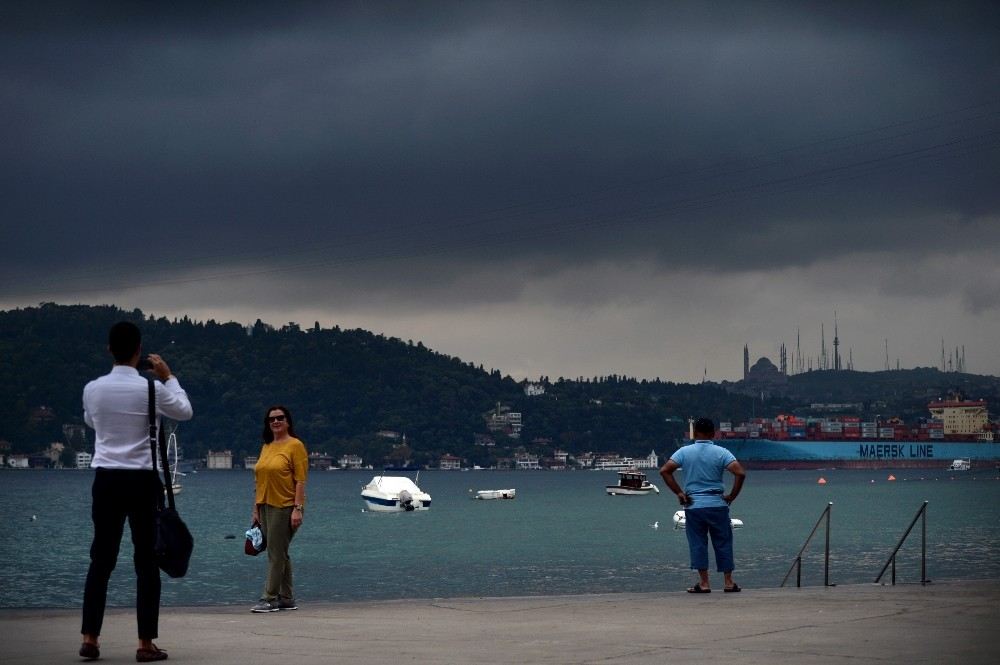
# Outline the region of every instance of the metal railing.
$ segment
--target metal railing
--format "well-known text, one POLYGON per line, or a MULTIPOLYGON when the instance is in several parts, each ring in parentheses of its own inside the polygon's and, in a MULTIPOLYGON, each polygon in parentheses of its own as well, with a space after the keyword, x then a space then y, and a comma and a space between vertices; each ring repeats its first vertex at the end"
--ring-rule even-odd
POLYGON ((801 572, 802 554, 808 546, 812 538, 815 534, 820 524, 825 520, 825 542, 824 565, 824 586, 832 586, 829 581, 830 541, 830 519, 833 502, 829 502, 827 506, 814 526, 802 547, 796 556, 792 564, 781 583, 780 587, 784 587, 793 570, 796 570, 796 586, 801 588, 801 572))
POLYGON ((876 578, 874 583, 879 583, 886 571, 891 566, 891 582, 894 586, 896 582, 896 556, 900 548, 912 530, 918 519, 922 518, 921 541, 921 575, 920 584, 925 585, 931 582, 926 576, 926 518, 928 502, 924 501, 922 505, 892 552, 889 558, 876 578))

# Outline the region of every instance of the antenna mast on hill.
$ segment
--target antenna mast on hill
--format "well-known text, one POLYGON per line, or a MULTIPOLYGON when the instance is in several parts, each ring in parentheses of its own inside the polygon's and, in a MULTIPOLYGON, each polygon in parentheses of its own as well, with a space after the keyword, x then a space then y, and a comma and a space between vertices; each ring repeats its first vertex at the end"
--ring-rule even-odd
POLYGON ((885 338, 885 365, 884 367, 885 371, 889 371, 890 369, 889 361, 888 346, 887 338, 885 338))
POLYGON ((824 370, 828 369, 828 359, 827 350, 825 344, 825 332, 824 325, 821 321, 821 351, 819 361, 819 369, 824 370))
POLYGON ((801 351, 800 340, 800 330, 797 326, 796 343, 796 348, 795 369, 796 373, 801 373, 804 371, 803 362, 801 351))
POLYGON ((839 352, 839 337, 836 310, 835 313, 835 334, 833 343, 834 347, 834 370, 842 370, 841 363, 839 352))

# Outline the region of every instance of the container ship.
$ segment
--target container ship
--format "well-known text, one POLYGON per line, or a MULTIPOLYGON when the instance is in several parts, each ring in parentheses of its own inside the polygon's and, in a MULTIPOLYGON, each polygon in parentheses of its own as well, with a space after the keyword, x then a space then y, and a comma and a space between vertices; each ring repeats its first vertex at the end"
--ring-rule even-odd
POLYGON ((986 401, 937 400, 927 405, 931 416, 914 425, 904 423, 897 419, 865 421, 855 416, 834 416, 823 418, 801 418, 796 416, 780 415, 773 419, 757 419, 738 425, 727 422, 720 423, 715 441, 731 451, 744 466, 754 469, 883 468, 929 468, 945 470, 956 460, 969 460, 972 470, 995 469, 1000 461, 1000 447, 996 424, 989 422, 986 401))

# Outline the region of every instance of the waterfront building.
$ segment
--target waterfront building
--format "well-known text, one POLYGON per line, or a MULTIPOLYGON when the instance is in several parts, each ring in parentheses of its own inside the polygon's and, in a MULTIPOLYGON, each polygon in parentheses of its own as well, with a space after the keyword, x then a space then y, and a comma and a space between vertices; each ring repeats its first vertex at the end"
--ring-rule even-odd
POLYGON ((93 457, 89 452, 84 451, 76 452, 75 461, 75 468, 80 469, 85 469, 90 468, 93 457))
POLYGON ((332 457, 324 453, 316 452, 309 452, 308 459, 309 467, 313 469, 327 470, 332 467, 333 462, 332 457))
POLYGON ((441 455, 439 462, 439 469, 444 470, 460 470, 461 468, 462 458, 449 454, 441 455))
POLYGON ((362 468, 363 461, 360 456, 353 454, 344 454, 338 461, 338 463, 341 468, 354 469, 358 469, 362 468))
POLYGON ((230 450, 218 451, 213 451, 209 450, 207 455, 206 462, 206 468, 212 470, 228 470, 233 468, 233 454, 230 450))
POLYGON ((247 470, 254 470, 259 458, 258 456, 253 456, 249 455, 244 457, 244 468, 247 470))
POLYGON ((658 457, 654 450, 646 458, 638 458, 624 457, 616 453, 610 453, 598 456, 593 463, 595 469, 605 470, 622 471, 633 469, 653 469, 658 468, 658 457))
POLYGON ((525 452, 516 454, 515 459, 516 469, 521 470, 538 470, 542 468, 540 465, 538 456, 525 452))

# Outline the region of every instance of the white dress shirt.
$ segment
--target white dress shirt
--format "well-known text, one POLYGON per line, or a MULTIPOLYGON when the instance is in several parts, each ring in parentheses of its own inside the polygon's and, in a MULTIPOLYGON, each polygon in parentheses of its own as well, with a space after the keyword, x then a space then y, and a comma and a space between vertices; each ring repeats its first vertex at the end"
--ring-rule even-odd
MULTIPOLYGON (((95 452, 91 466, 113 469, 153 469, 149 436, 147 379, 131 366, 115 364, 110 373, 88 383, 83 392, 84 421, 96 432, 95 452)), ((161 415, 180 421, 189 420, 194 414, 187 395, 175 377, 171 376, 165 383, 155 381, 155 401, 158 426, 161 415)))

